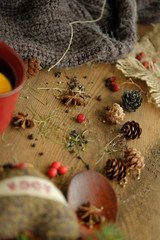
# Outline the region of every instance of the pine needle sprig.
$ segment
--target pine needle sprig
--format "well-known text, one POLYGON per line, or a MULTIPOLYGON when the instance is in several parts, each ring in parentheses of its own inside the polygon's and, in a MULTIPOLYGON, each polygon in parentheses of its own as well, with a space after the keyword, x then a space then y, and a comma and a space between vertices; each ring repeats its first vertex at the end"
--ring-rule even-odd
POLYGON ((105 154, 109 154, 118 152, 122 152, 124 149, 125 147, 126 149, 126 142, 123 136, 123 134, 119 133, 121 134, 116 135, 112 140, 107 143, 106 144, 104 147, 104 151, 101 153, 100 153, 98 161, 97 160, 96 165, 102 160, 105 155, 105 154))
MULTIPOLYGON (((117 226, 116 226, 111 223, 105 223, 107 224, 103 224, 100 230, 100 231, 95 230, 94 232, 97 238, 95 239, 100 240, 126 240, 126 236, 122 233, 120 231, 117 226)), ((95 238, 96 237, 88 236, 88 239, 94 240, 95 238)))
POLYGON ((26 235, 27 234, 23 234, 21 235, 14 240, 35 240, 35 238, 32 238, 26 235))

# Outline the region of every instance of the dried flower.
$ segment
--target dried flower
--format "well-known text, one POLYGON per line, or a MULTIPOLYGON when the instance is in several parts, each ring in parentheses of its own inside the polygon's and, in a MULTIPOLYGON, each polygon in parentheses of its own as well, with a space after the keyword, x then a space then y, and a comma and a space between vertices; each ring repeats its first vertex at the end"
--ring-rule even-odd
POLYGON ((13 123, 16 127, 20 127, 24 129, 26 128, 30 128, 34 127, 35 124, 34 124, 33 120, 31 120, 27 118, 28 116, 28 114, 23 114, 25 113, 18 112, 18 114, 13 117, 13 123))
POLYGON ((98 214, 102 212, 103 208, 102 206, 99 208, 98 208, 91 204, 91 202, 87 202, 89 203, 84 204, 78 208, 77 213, 78 217, 82 220, 85 225, 90 228, 93 228, 93 225, 97 223, 101 223, 105 221, 105 217, 98 214))
POLYGON ((65 104, 66 105, 68 106, 72 104, 72 105, 76 106, 77 105, 82 105, 84 103, 84 99, 78 94, 80 93, 75 93, 71 91, 69 91, 69 94, 64 94, 66 95, 61 96, 61 99, 65 104))

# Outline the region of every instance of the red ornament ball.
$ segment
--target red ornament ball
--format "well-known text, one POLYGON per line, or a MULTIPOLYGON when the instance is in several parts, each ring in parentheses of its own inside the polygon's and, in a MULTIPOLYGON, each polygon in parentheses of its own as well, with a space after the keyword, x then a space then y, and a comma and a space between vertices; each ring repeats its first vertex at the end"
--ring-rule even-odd
POLYGON ((59 161, 56 161, 51 164, 51 168, 59 169, 59 168, 61 165, 59 161))
POLYGON ((50 168, 48 172, 48 175, 52 178, 56 176, 57 174, 57 169, 55 168, 50 168))
POLYGON ((60 168, 58 170, 61 175, 63 175, 67 173, 68 171, 67 167, 65 166, 60 166, 60 168))
POLYGON ((78 114, 77 119, 76 118, 77 122, 81 123, 85 121, 85 115, 83 114, 78 114))

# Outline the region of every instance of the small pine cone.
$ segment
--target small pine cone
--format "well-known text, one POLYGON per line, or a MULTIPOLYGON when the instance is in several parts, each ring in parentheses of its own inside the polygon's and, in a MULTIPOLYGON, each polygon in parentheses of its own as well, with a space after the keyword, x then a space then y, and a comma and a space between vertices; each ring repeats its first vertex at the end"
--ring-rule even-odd
POLYGON ((126 139, 128 140, 132 139, 133 141, 135 138, 139 138, 142 132, 142 129, 140 127, 139 123, 138 123, 134 121, 129 122, 129 121, 127 122, 122 126, 121 131, 126 139))
POLYGON ((133 148, 129 148, 125 150, 124 155, 125 158, 124 163, 125 167, 126 165, 127 170, 142 170, 140 169, 144 168, 145 164, 144 163, 144 157, 142 156, 141 155, 140 151, 136 150, 138 149, 133 148))
POLYGON ((126 176, 126 168, 121 159, 117 159, 117 158, 115 159, 108 159, 106 163, 106 165, 104 169, 105 169, 106 176, 110 179, 112 180, 113 179, 117 179, 119 181, 125 178, 126 176))
POLYGON ((34 58, 30 59, 25 59, 24 61, 26 68, 26 72, 27 78, 30 78, 36 75, 42 68, 40 65, 40 61, 37 59, 34 58))
POLYGON ((109 105, 107 108, 106 114, 107 118, 107 121, 111 124, 120 124, 124 119, 125 114, 124 113, 123 109, 119 104, 115 103, 110 107, 109 105))
POLYGON ((123 93, 122 98, 122 102, 123 102, 122 104, 125 109, 131 112, 133 112, 141 106, 142 101, 143 101, 141 92, 137 90, 133 90, 131 91, 127 91, 123 93))

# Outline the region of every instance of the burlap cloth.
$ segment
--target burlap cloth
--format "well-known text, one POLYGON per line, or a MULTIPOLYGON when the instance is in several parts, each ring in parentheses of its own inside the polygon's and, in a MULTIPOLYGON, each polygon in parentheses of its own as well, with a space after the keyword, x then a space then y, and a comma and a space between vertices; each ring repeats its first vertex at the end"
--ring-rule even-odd
MULTIPOLYGON (((83 21, 96 19, 100 16, 104 0, 2 0, 0 6, 0 15, 1 19, 0 26, 0 40, 5 42, 12 47, 24 58, 30 58, 34 57, 39 59, 43 67, 49 67, 55 64, 62 56, 66 50, 70 41, 71 33, 70 23, 74 21, 83 21)), ((107 0, 102 19, 94 23, 78 23, 73 26, 74 33, 72 42, 69 50, 66 55, 56 67, 72 67, 90 62, 113 62, 127 55, 133 48, 136 41, 136 32, 137 8, 134 0, 107 0)), ((154 22, 160 20, 160 0, 137 0, 138 4, 138 14, 140 22, 154 22)))

